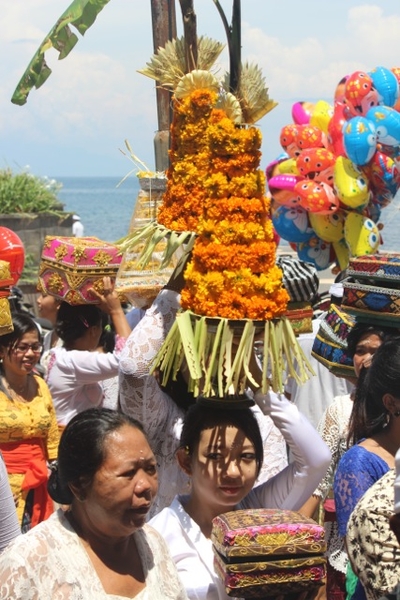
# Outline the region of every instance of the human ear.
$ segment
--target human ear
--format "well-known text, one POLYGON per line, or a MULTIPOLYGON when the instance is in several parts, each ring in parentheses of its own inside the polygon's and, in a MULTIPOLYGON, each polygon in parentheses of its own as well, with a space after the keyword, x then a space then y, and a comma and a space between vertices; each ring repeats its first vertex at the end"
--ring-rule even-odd
POLYGON ((384 406, 390 415, 396 416, 400 416, 400 401, 391 394, 389 393, 385 393, 382 398, 382 402, 384 406))
POLYGON ((191 466, 191 456, 188 451, 188 448, 186 448, 180 447, 176 452, 176 456, 178 463, 180 467, 186 474, 190 476, 192 471, 191 466))
POLYGON ((83 488, 74 484, 70 483, 69 485, 70 489, 74 496, 79 502, 83 502, 85 500, 86 496, 86 495, 83 488))

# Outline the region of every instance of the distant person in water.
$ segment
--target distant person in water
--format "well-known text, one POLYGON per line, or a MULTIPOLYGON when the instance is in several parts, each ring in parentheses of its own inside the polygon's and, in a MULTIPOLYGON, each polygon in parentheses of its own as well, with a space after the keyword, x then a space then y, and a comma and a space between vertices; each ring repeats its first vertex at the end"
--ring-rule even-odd
POLYGON ((83 237, 84 235, 84 227, 80 219, 79 215, 74 214, 72 218, 73 222, 72 227, 72 235, 75 237, 83 237))

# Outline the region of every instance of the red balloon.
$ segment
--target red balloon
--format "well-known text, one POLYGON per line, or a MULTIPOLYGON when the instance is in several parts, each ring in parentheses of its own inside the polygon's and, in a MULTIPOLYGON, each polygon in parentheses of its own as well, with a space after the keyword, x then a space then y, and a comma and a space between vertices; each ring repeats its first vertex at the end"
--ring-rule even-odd
POLYGON ((346 121, 345 112, 345 105, 338 102, 335 107, 333 116, 329 122, 328 127, 328 147, 330 151, 334 154, 338 156, 340 155, 345 156, 343 141, 343 126, 346 121))
POLYGON ((16 285, 23 271, 25 258, 25 252, 23 243, 17 234, 11 230, 5 227, 0 227, 0 260, 7 261, 10 265, 10 269, 11 277, 13 281, 13 285, 16 285))

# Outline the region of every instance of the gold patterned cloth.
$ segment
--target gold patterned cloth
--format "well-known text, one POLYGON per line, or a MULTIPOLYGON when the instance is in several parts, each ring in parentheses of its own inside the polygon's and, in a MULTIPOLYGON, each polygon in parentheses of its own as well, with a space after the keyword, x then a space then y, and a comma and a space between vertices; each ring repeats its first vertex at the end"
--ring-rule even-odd
POLYGON ((214 565, 217 573, 224 583, 226 592, 230 596, 245 598, 270 597, 313 589, 325 583, 326 573, 326 559, 324 555, 326 548, 324 528, 312 520, 294 511, 274 509, 253 509, 233 511, 220 515, 214 519, 211 537, 214 553, 214 565))
POLYGON ((122 257, 116 246, 94 237, 80 237, 82 238, 46 236, 42 252, 39 270, 39 288, 45 292, 61 300, 73 305, 82 304, 96 304, 99 300, 89 291, 92 287, 100 293, 104 293, 103 276, 109 276, 115 280, 122 257))
POLYGON ((14 283, 11 277, 9 262, 0 260, 0 336, 13 332, 13 326, 11 313, 8 298, 10 294, 10 288, 14 283))
MULTIPOLYGON (((38 438, 43 441, 47 460, 56 460, 59 441, 59 433, 53 404, 48 386, 41 377, 33 376, 38 386, 38 393, 31 402, 26 402, 10 399, 4 393, 0 392, 0 450, 6 450, 9 444, 22 443, 38 438)), ((16 495, 17 507, 17 514, 21 524, 22 520, 25 502, 28 490, 21 490, 26 473, 8 473, 12 493, 16 495)), ((7 462, 5 457, 6 467, 7 462)))

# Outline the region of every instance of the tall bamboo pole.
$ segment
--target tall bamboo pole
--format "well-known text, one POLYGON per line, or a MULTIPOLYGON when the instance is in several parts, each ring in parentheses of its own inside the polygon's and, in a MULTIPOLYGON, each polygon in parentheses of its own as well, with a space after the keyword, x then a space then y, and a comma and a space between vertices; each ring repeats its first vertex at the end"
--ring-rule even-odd
MULTIPOLYGON (((155 159, 155 166, 157 171, 165 171, 168 166, 169 130, 172 117, 171 104, 171 93, 163 89, 156 85, 156 94, 157 112, 158 130, 155 135, 154 139, 155 159)), ((167 41, 175 38, 177 34, 176 27, 176 23, 175 0, 151 0, 153 43, 154 53, 160 47, 164 47, 167 41)))

